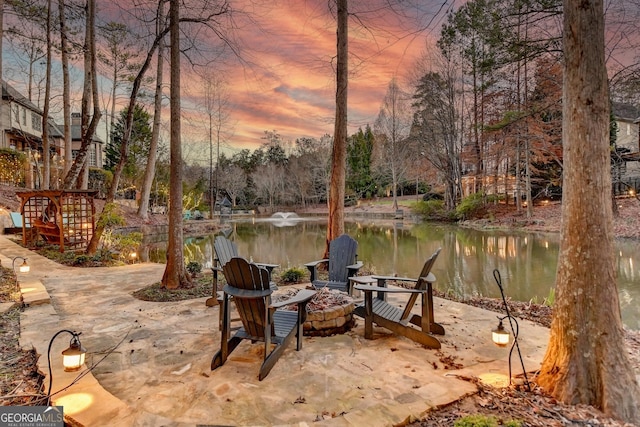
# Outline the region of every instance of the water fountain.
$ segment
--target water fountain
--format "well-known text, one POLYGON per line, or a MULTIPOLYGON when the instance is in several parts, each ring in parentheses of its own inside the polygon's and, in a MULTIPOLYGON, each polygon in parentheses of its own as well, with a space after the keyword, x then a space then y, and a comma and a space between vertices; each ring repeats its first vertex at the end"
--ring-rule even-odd
POLYGON ((271 218, 276 219, 300 219, 299 215, 298 215, 294 212, 277 212, 273 214, 272 213, 271 218))
POLYGON ((268 220, 273 223, 276 227, 284 227, 295 226, 299 221, 303 220, 299 215, 294 212, 277 212, 273 214, 268 220))

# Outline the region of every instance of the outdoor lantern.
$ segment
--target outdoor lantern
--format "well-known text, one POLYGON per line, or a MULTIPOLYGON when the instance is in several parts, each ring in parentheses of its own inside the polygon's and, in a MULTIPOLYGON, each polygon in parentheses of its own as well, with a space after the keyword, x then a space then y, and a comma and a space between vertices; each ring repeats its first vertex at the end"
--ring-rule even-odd
POLYGON ((63 333, 67 333, 72 336, 69 347, 62 352, 64 371, 69 372, 78 371, 84 363, 86 351, 82 346, 79 337, 80 333, 64 329, 54 334, 49 343, 47 354, 47 358, 49 374, 49 383, 47 399, 47 405, 50 405, 51 401, 53 380, 53 375, 51 363, 51 351, 55 338, 63 333))
POLYGON ((505 347, 509 344, 510 338, 510 333, 504 328, 503 323, 501 318, 496 329, 492 330, 492 339, 495 344, 501 347, 505 347))
POLYGON ((19 267, 19 272, 22 273, 27 273, 30 271, 30 267, 28 263, 27 262, 27 258, 22 257, 18 256, 18 257, 13 258, 12 266, 15 274, 15 264, 16 260, 21 259, 23 260, 23 262, 19 267))
POLYGON ((516 318, 511 316, 504 292, 501 277, 499 270, 494 269, 493 273, 496 283, 499 287, 505 311, 506 311, 506 316, 502 317, 498 317, 499 321, 497 328, 492 331, 492 339, 495 344, 501 347, 505 347, 509 344, 510 338, 510 333, 503 327, 503 320, 507 319, 514 337, 509 354, 508 360, 509 370, 509 385, 512 385, 512 378, 511 359, 514 348, 517 350, 522 368, 525 382, 528 391, 532 391, 528 379, 527 374, 518 342, 519 334, 519 326, 516 318))
POLYGON ((63 365, 65 371, 70 372, 79 370, 84 363, 86 351, 82 346, 79 339, 77 334, 72 337, 69 348, 68 348, 62 352, 63 358, 63 365))

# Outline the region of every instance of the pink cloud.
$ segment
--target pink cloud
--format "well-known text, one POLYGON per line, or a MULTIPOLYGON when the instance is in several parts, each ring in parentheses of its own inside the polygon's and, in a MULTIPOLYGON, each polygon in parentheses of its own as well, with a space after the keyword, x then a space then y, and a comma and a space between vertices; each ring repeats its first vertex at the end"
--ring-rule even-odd
MULTIPOLYGON (((335 21, 322 10, 326 5, 310 7, 306 2, 295 3, 290 7, 280 7, 266 18, 263 23, 265 32, 253 34, 252 51, 259 65, 255 70, 257 80, 250 82, 238 82, 234 92, 235 116, 238 122, 234 144, 241 146, 248 144, 256 145, 261 142, 248 139, 251 135, 262 135, 263 131, 275 129, 286 139, 295 139, 302 136, 319 137, 326 133, 333 134, 333 126, 335 102, 334 76, 331 62, 336 50, 335 21)), ((358 128, 374 121, 389 81, 396 75, 401 75, 419 53, 423 45, 419 39, 407 39, 398 43, 389 35, 378 35, 374 40, 370 34, 357 28, 352 24, 349 42, 352 56, 350 60, 349 117, 352 132, 358 128)))
MULTIPOLYGON (((325 134, 333 134, 335 101, 334 62, 336 51, 336 22, 329 12, 326 3, 303 0, 292 0, 285 2, 271 2, 259 10, 254 2, 239 5, 251 11, 250 15, 236 14, 237 32, 245 64, 226 58, 223 73, 229 83, 232 121, 235 125, 234 135, 230 144, 236 148, 256 148, 264 141, 260 139, 266 130, 277 130, 286 141, 302 137, 320 137, 325 134)), ((359 5, 349 4, 367 26, 367 30, 357 25, 355 20, 350 20, 350 40, 349 132, 374 121, 389 81, 396 75, 401 76, 422 50, 424 37, 397 39, 395 35, 408 32, 404 27, 409 20, 399 18, 391 12, 373 14, 364 9, 369 1, 359 5)), ((183 106, 202 104, 197 93, 199 80, 185 68, 187 62, 183 60, 183 106)), ((218 43, 212 34, 212 43, 218 43)), ((206 135, 206 125, 201 132, 206 135)), ((183 15, 188 14, 190 10, 184 10, 183 15)))

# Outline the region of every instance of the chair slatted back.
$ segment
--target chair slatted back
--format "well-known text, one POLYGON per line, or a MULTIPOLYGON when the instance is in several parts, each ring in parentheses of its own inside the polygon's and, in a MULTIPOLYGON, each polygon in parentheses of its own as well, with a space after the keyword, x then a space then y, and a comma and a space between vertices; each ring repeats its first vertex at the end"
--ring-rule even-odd
MULTIPOLYGON (((438 248, 426 261, 422 269, 415 286, 414 289, 425 290, 428 284, 423 278, 426 278, 429 274, 442 248, 438 248)), ((411 311, 416 302, 418 294, 413 293, 410 297, 408 302, 405 307, 401 317, 403 321, 409 318, 411 314, 411 311)))
POLYGON ((346 267, 355 263, 356 261, 358 242, 346 234, 344 234, 330 242, 329 251, 329 266, 328 277, 329 281, 344 282, 348 282, 348 272, 346 267))
MULTIPOLYGON (((270 289, 270 285, 269 274, 267 270, 247 261, 243 258, 237 257, 232 257, 228 262, 223 265, 223 270, 228 286, 241 290, 254 291, 264 291, 270 289)), ((265 326, 267 322, 267 307, 271 304, 270 291, 267 296, 251 297, 250 292, 247 292, 247 298, 240 295, 234 295, 234 301, 245 330, 249 335, 258 339, 265 337, 265 326)))
POLYGON ((238 250, 236 244, 223 236, 216 236, 214 242, 214 246, 216 257, 218 261, 220 266, 224 266, 228 262, 234 257, 238 257, 238 250))

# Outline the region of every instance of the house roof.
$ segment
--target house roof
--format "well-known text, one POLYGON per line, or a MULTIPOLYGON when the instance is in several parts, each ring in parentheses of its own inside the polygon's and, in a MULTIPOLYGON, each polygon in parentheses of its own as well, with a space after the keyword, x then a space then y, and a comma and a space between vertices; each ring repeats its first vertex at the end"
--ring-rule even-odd
POLYGON ((36 112, 42 115, 42 110, 33 103, 5 81, 2 79, 2 98, 14 101, 22 105, 27 108, 36 112))
POLYGON ((640 108, 637 107, 631 104, 622 103, 618 102, 612 102, 612 111, 615 118, 619 120, 624 120, 632 122, 640 118, 640 108))
POLYGON ((49 131, 49 135, 55 138, 61 138, 64 136, 62 131, 61 131, 59 126, 56 124, 54 120, 50 118, 48 121, 49 131))
MULTIPOLYGON (((82 139, 81 134, 81 125, 77 124, 72 124, 71 127, 71 133, 72 141, 79 141, 82 139)), ((104 142, 94 131, 93 141, 96 142, 100 143, 104 143, 104 142)))

